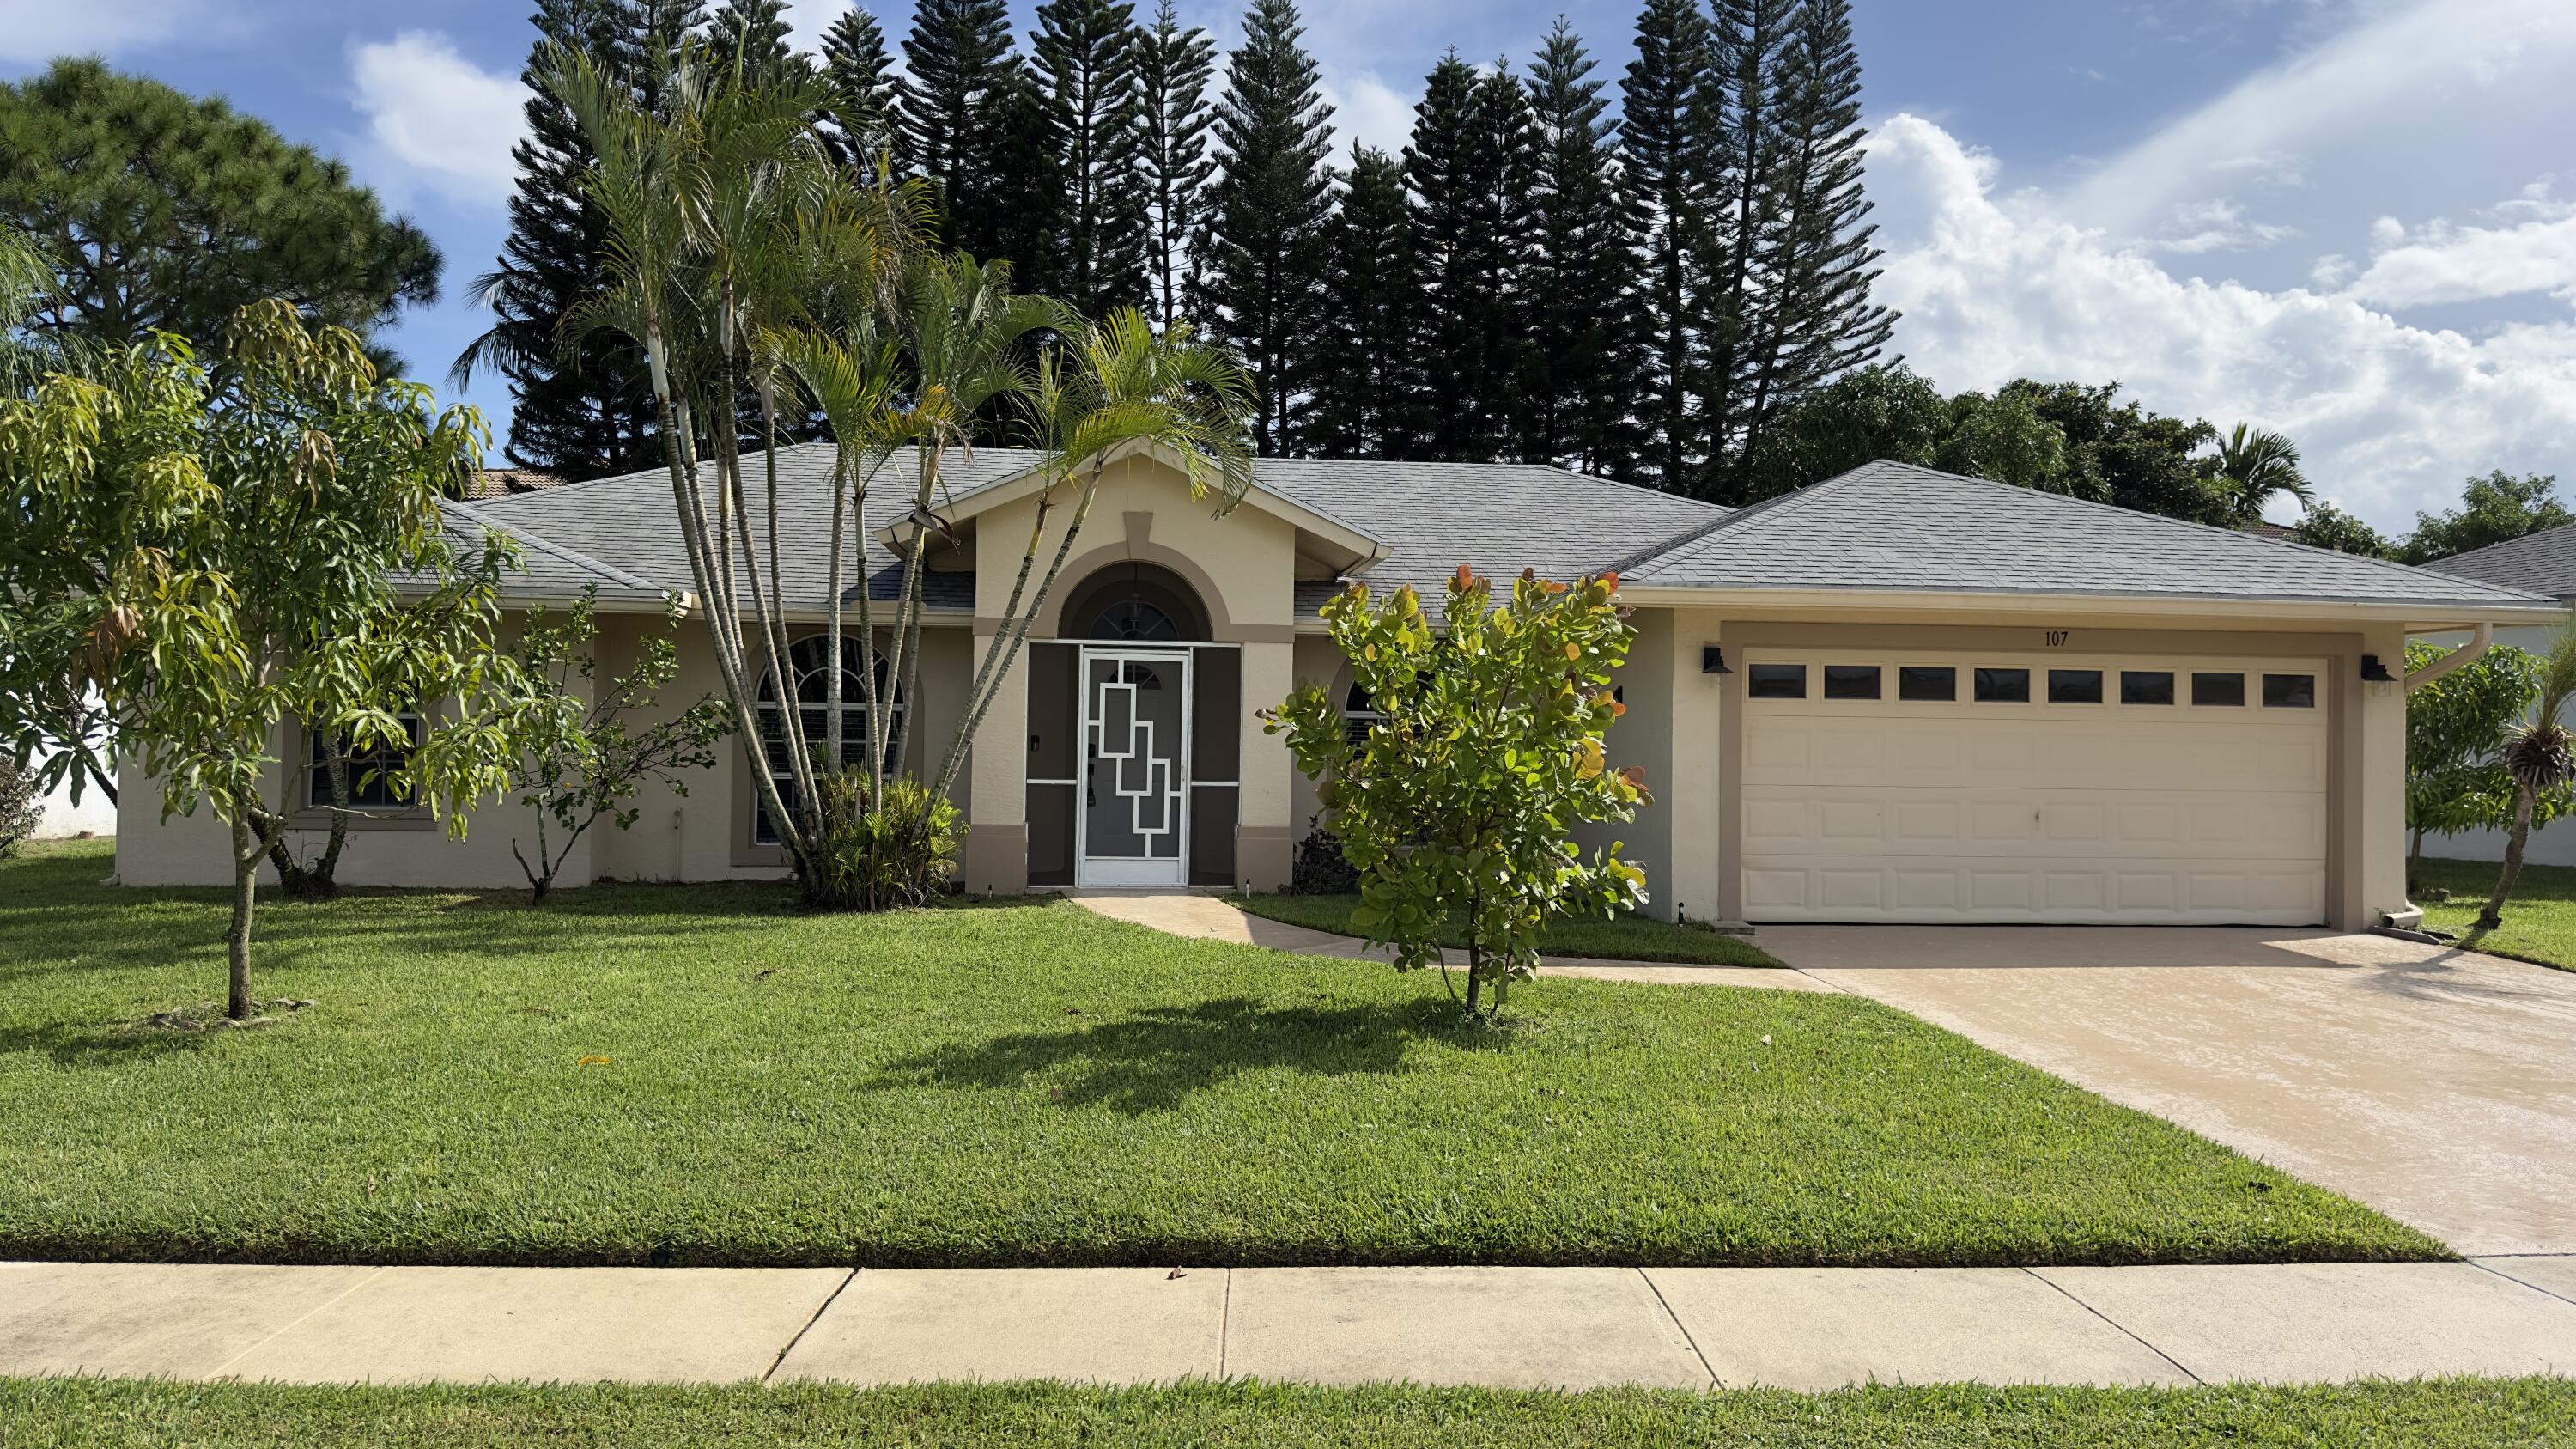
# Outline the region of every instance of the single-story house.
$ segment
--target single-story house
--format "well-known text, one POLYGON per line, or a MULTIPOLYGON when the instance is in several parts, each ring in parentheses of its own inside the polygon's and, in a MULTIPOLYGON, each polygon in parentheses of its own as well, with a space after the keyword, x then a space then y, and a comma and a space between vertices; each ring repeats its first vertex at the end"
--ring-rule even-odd
MULTIPOLYGON (((1655 803, 1617 836, 1647 868, 1659 914, 1742 921, 2373 924, 2406 912, 2402 852, 2403 652, 2410 634, 2559 622, 2560 603, 2520 589, 2328 552, 1900 464, 1875 463, 1752 507, 1729 510, 1546 466, 1262 459, 1242 503, 1221 516, 1166 463, 1142 453, 1120 459, 978 742, 957 791, 969 822, 962 883, 975 892, 1090 886, 1283 886, 1316 796, 1254 714, 1314 680, 1364 720, 1368 703, 1320 625, 1318 605, 1351 581, 1437 593, 1455 567, 1566 578, 1615 568, 1639 638, 1619 680, 1627 713, 1609 742, 1616 764, 1643 766, 1655 803)), ((690 579, 665 475, 649 471, 457 505, 455 521, 516 536, 530 557, 512 603, 561 601, 591 585, 614 618, 602 666, 619 669, 690 579)), ((994 634, 1036 506, 1031 454, 982 448, 950 467, 952 533, 930 544, 927 647, 908 739, 915 769, 948 738, 980 652, 994 634)), ((758 741, 738 741, 684 796, 653 790, 632 830, 596 830, 569 862, 564 880, 733 878, 780 874, 749 772, 769 767, 758 741)), ((363 824, 341 869, 347 882, 474 887, 518 884, 509 842, 527 821, 515 804, 483 810, 461 843, 400 812, 363 824)), ((784 569, 803 610, 794 692, 815 716, 832 450, 819 444, 780 452, 784 569)), ((128 776, 118 871, 132 885, 225 880, 225 849, 207 818, 161 821, 153 782, 128 776)), ((868 501, 872 596, 892 599, 909 499, 883 488, 868 501)), ((684 673, 671 707, 717 687, 702 620, 679 634, 684 673)))
MULTIPOLYGON (((2550 597, 2565 605, 2576 601, 2576 524, 2541 531, 2433 562, 2424 567, 2437 572, 2550 597)), ((2484 829, 2427 838, 2427 855, 2476 860, 2502 860, 2507 844, 2507 831, 2484 829)), ((2535 830, 2525 848, 2528 862, 2556 865, 2576 865, 2576 821, 2563 820, 2535 830)), ((2552 648, 2563 628, 2553 623, 2496 628, 2492 642, 2543 656, 2552 648)))

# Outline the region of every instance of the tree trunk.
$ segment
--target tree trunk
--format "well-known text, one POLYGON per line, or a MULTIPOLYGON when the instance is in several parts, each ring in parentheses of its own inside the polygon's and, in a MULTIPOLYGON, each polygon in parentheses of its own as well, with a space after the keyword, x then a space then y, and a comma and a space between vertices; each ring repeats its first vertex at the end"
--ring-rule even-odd
POLYGON ((227 935, 229 974, 227 1016, 234 1021, 247 1020, 254 1010, 250 981, 250 946, 256 891, 256 874, 264 849, 246 816, 233 824, 235 877, 233 908, 227 935))
POLYGON ((1477 1013, 1482 982, 1482 952, 1471 934, 1469 948, 1469 973, 1466 1000, 1467 1011, 1472 1016, 1477 1013))
POLYGON ((2410 897, 2421 890, 2424 839, 2425 831, 2418 827, 2410 835, 2410 847, 2406 872, 2407 888, 2410 897))
POLYGON ((2492 895, 2475 922, 2475 930, 2482 932, 2497 929, 2501 923, 2501 909, 2515 885, 2522 866, 2535 804, 2535 792, 2527 786, 2518 790, 2516 808, 2504 861, 2492 895))

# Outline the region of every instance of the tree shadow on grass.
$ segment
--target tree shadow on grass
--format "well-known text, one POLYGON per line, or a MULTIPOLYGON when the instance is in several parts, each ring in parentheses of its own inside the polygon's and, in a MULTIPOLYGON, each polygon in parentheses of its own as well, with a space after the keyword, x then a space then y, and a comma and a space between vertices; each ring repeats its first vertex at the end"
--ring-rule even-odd
POLYGON ((150 1028, 131 1023, 78 1025, 45 1023, 0 1028, 0 1056, 23 1052, 45 1052, 59 1066, 76 1068, 117 1067, 152 1060, 169 1054, 201 1050, 218 1033, 150 1028))
POLYGON ((1389 1003, 1275 1006, 1250 997, 1224 997, 1191 1004, 1144 1008, 1123 1019, 1058 1031, 1021 1033, 939 1046, 887 1064, 870 1088, 885 1091, 923 1085, 1004 1089, 1025 1086, 1044 1074, 1053 1098, 1069 1106, 1105 1106, 1134 1116, 1173 1110, 1189 1097, 1246 1073, 1282 1068, 1313 1076, 1392 1075, 1406 1070, 1408 1053, 1417 1042, 1434 1041, 1471 1049, 1507 1048, 1509 1033, 1463 1020, 1459 1007, 1439 996, 1389 1003))

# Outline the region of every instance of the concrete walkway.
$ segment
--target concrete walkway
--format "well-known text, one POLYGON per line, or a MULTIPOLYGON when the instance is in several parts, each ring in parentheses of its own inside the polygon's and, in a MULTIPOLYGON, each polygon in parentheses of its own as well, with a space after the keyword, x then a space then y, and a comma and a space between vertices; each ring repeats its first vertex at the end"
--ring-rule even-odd
MULTIPOLYGON (((1292 953, 1342 959, 1389 959, 1388 953, 1356 938, 1307 928, 1252 915, 1209 893, 1166 891, 1101 890, 1071 892, 1074 902, 1101 915, 1185 937, 1254 945, 1292 953)), ((1793 970, 1631 962, 1588 958, 1551 957, 1539 974, 1674 984, 1712 984, 1817 992, 1836 989, 1793 970)), ((1450 966, 1467 965, 1463 950, 1443 952, 1450 966)))
POLYGON ((1235 1377, 1336 1384, 1382 1381, 1572 1388, 1624 1385, 1822 1389, 1872 1380, 2131 1384, 2576 1373, 2576 1256, 2422 1264, 1928 1270, 1563 1268, 850 1270, 372 1268, 0 1263, 0 1374, 92 1374, 297 1382, 895 1382, 1045 1378, 1113 1383, 1235 1377))

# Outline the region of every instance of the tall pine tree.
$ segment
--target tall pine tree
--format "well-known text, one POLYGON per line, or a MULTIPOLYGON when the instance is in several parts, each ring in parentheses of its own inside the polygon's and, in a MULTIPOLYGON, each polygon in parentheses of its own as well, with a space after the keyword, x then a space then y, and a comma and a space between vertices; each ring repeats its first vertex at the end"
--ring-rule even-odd
POLYGON ((893 154, 898 172, 903 169, 902 149, 899 145, 891 61, 880 26, 867 11, 854 6, 843 12, 826 32, 821 43, 821 69, 835 97, 821 129, 834 159, 842 165, 873 165, 880 154, 893 154))
POLYGON ((1206 92, 1213 69, 1213 48, 1204 29, 1180 29, 1172 0, 1161 0, 1152 23, 1134 36, 1134 71, 1139 123, 1138 171, 1146 221, 1145 264, 1153 311, 1160 325, 1168 326, 1179 316, 1188 266, 1188 249, 1215 166, 1207 155, 1207 133, 1212 120, 1206 92))
POLYGON ((1057 144, 1058 175, 1063 197, 1055 271, 1061 297, 1094 318, 1120 306, 1141 306, 1146 299, 1147 212, 1139 174, 1143 119, 1140 113, 1132 6, 1123 0, 1050 0, 1037 9, 1033 48, 1050 131, 1057 144))
POLYGON ((1703 274, 1713 189, 1710 160, 1716 147, 1710 31, 1696 0, 1647 0, 1636 29, 1638 56, 1627 68, 1623 83, 1622 130, 1627 209, 1640 242, 1639 334, 1644 354, 1637 385, 1638 417, 1645 436, 1639 464, 1645 479, 1668 491, 1689 492, 1699 480, 1700 438, 1694 403, 1701 388, 1700 310, 1709 286, 1703 274))
POLYGON ((1300 43, 1302 29, 1293 0, 1254 0, 1245 16, 1243 44, 1228 59, 1228 83, 1213 122, 1219 178, 1211 189, 1198 245, 1198 310, 1213 336, 1233 346, 1261 389, 1254 441, 1264 454, 1300 449, 1315 355, 1315 334, 1328 253, 1326 233, 1334 178, 1328 162, 1332 108, 1321 100, 1316 64, 1300 43))
POLYGON ((640 103, 649 111, 659 113, 668 87, 671 68, 681 45, 700 34, 707 21, 705 0, 617 0, 617 54, 640 103))
POLYGON ((1859 101, 1860 71, 1845 0, 1804 0, 1781 58, 1774 113, 1779 137, 1766 185, 1766 230, 1759 242, 1756 294, 1748 300, 1749 338, 1738 392, 1741 429, 1733 493, 1741 498, 1757 475, 1766 432, 1789 403, 1840 373, 1878 358, 1891 334, 1896 314, 1869 301, 1879 256, 1863 186, 1859 101))
POLYGON ((1716 118, 1715 183, 1710 224, 1701 232, 1702 274, 1709 280, 1699 322, 1704 357, 1697 410, 1707 455, 1694 491, 1701 496, 1734 501, 1741 489, 1751 359, 1763 349, 1761 316, 1777 301, 1764 295, 1773 283, 1765 255, 1779 228, 1783 61, 1792 21, 1805 0, 1715 0, 1707 112, 1716 118))
POLYGON ((1039 259, 1012 249, 1033 233, 1047 233, 1046 216, 1059 201, 1044 177, 1002 171, 1003 164, 1026 161, 1031 151, 1053 152, 1051 140, 1043 135, 1044 109, 1013 47, 1006 0, 919 0, 912 29, 902 45, 908 65, 895 97, 908 162, 941 190, 945 241, 982 259, 1009 258, 1024 289, 1033 289, 1032 275, 1045 270, 1039 259))
POLYGON ((1481 75, 1452 51, 1430 73, 1405 158, 1406 179, 1414 196, 1412 234, 1427 348, 1440 361, 1443 389, 1427 442, 1432 457, 1458 461, 1493 461, 1510 450, 1529 335, 1520 266, 1527 250, 1530 182, 1536 147, 1525 95, 1508 70, 1481 75))
POLYGON ((497 319, 456 361, 453 375, 461 386, 478 366, 493 366, 507 379, 514 406, 504 452, 513 464, 579 479, 639 469, 655 462, 652 404, 633 350, 600 335, 584 343, 574 360, 562 356, 558 324, 566 311, 607 284, 597 259, 605 242, 605 224, 581 192, 581 178, 595 160, 572 115, 540 82, 550 46, 562 45, 617 59, 630 53, 624 14, 615 0, 541 0, 534 21, 539 36, 525 70, 527 135, 512 148, 520 175, 508 209, 511 226, 495 269, 477 280, 477 294, 497 319))
POLYGON ((1544 42, 1531 76, 1531 102, 1539 134, 1538 173, 1532 204, 1537 244, 1529 279, 1532 367, 1522 414, 1524 456, 1606 475, 1625 473, 1633 464, 1636 442, 1628 408, 1635 392, 1637 354, 1631 278, 1635 240, 1620 202, 1615 124, 1605 119, 1607 103, 1580 38, 1561 17, 1544 42))
POLYGON ((1311 440, 1318 453, 1334 456, 1401 459, 1421 456, 1430 398, 1424 361, 1421 300, 1414 265, 1412 217, 1402 164, 1382 151, 1360 147, 1330 230, 1330 255, 1313 398, 1311 440))
POLYGON ((795 58, 790 43, 790 29, 785 16, 785 0, 724 0, 708 24, 710 43, 717 62, 730 68, 739 64, 746 74, 774 77, 786 74, 795 58))

